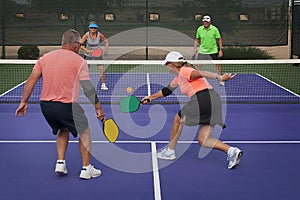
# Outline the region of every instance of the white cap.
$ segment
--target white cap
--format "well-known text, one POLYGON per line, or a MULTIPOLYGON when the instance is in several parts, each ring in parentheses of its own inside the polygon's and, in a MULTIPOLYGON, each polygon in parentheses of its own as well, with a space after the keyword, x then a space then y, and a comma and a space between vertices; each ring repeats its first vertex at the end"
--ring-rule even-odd
POLYGON ((165 64, 168 62, 184 62, 186 61, 182 54, 176 51, 172 51, 168 53, 164 61, 164 65, 165 64))
POLYGON ((207 15, 205 15, 202 20, 202 22, 211 22, 211 17, 207 15))

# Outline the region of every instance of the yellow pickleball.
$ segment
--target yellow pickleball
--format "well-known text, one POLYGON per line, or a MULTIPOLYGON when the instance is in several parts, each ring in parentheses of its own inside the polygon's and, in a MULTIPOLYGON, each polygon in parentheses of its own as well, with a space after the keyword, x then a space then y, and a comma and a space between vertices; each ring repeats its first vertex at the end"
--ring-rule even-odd
POLYGON ((126 93, 131 93, 132 91, 132 87, 127 87, 126 91, 128 92, 126 93))

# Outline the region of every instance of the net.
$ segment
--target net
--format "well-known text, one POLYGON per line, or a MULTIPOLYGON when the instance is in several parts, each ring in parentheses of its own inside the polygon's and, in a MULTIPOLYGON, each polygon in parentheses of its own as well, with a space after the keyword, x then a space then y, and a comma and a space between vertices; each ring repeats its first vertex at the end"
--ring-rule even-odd
MULTIPOLYGON (((189 61, 199 68, 213 72, 216 72, 215 64, 221 64, 223 72, 238 73, 235 78, 225 83, 225 86, 220 86, 218 81, 214 80, 209 80, 210 83, 219 94, 224 102, 231 103, 300 103, 300 74, 299 59, 285 60, 231 60, 209 61, 189 61)), ((120 60, 114 61, 88 61, 92 83, 96 89, 99 98, 102 103, 115 104, 119 103, 120 98, 132 95, 142 98, 156 92, 166 85, 173 79, 174 75, 168 72, 167 68, 162 65, 162 61, 120 60), (106 83, 108 90, 102 90, 98 65, 103 65, 105 69, 106 83), (132 87, 132 93, 127 92, 128 87, 132 87)), ((21 99, 25 83, 36 61, 34 60, 0 60, 0 103, 18 103, 21 99)), ((157 103, 183 103, 189 100, 187 97, 181 94, 179 89, 176 89, 173 94, 166 98, 162 98, 154 102, 157 103)), ((29 100, 30 103, 38 103, 41 90, 42 80, 39 80, 29 100)), ((89 103, 89 100, 81 93, 79 100, 82 103, 89 103)))

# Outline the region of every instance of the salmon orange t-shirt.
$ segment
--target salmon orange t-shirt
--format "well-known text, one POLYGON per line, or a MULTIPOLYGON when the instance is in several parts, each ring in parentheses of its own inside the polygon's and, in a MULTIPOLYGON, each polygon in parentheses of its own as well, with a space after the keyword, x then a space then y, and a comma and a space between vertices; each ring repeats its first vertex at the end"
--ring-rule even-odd
POLYGON ((198 78, 194 80, 192 80, 190 79, 192 71, 195 70, 194 68, 190 67, 182 67, 180 70, 178 75, 172 80, 171 84, 175 86, 179 86, 181 93, 186 95, 189 97, 193 96, 193 95, 199 91, 206 89, 212 89, 212 87, 209 83, 206 78, 202 77, 203 78, 198 78))
POLYGON ((50 52, 46 54, 38 60, 33 69, 42 72, 42 88, 40 100, 45 101, 54 101, 66 103, 77 102, 79 97, 80 91, 80 80, 90 80, 88 66, 85 60, 80 56, 74 52, 69 50, 63 49, 58 49, 50 52))

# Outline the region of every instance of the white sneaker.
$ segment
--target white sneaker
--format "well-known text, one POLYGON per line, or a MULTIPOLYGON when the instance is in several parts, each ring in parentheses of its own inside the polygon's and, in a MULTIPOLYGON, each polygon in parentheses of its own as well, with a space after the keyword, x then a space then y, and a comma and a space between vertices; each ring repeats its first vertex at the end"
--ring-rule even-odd
POLYGON ((225 86, 225 82, 223 81, 221 81, 219 82, 220 86, 225 86))
POLYGON ((157 157, 161 159, 170 160, 175 160, 176 158, 175 151, 168 150, 168 146, 167 148, 165 148, 159 152, 157 153, 157 157))
POLYGON ((66 162, 63 160, 57 160, 55 169, 55 173, 56 173, 60 175, 64 175, 68 173, 66 166, 66 162))
POLYGON ((81 180, 82 179, 89 179, 94 178, 100 176, 102 172, 100 171, 102 170, 95 169, 94 166, 90 165, 86 167, 82 167, 80 175, 81 180))
POLYGON ((101 88, 101 90, 108 90, 108 88, 105 83, 102 83, 101 88))
POLYGON ((240 160, 243 155, 243 154, 242 150, 238 149, 239 148, 234 148, 233 152, 230 156, 228 153, 227 158, 228 162, 229 161, 228 165, 228 169, 232 169, 240 163, 240 160))

